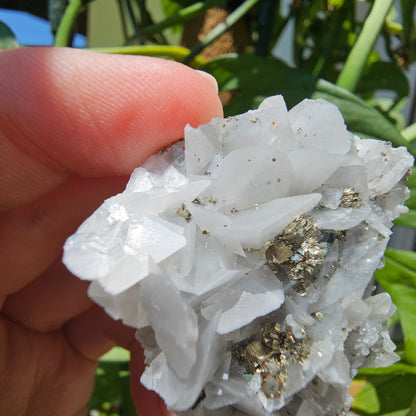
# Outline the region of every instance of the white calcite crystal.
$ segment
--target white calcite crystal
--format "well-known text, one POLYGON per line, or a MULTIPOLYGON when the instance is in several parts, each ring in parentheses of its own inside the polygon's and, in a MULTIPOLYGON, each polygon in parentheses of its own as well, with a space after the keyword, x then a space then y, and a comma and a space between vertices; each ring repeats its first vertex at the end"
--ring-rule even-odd
POLYGON ((201 416, 283 415, 314 416, 346 414, 351 401, 347 390, 358 369, 367 366, 387 366, 398 360, 385 323, 396 309, 386 293, 373 295, 372 277, 375 269, 381 266, 393 219, 407 210, 403 205, 408 193, 404 180, 414 160, 404 148, 392 148, 390 143, 374 140, 363 140, 349 132, 337 107, 323 100, 305 100, 288 112, 280 95, 265 100, 256 111, 225 119, 216 119, 195 129, 187 126, 184 140, 149 158, 145 164, 134 171, 124 192, 107 200, 65 243, 64 262, 73 273, 91 282, 89 295, 113 317, 137 328, 137 337, 144 346, 147 366, 140 380, 146 387, 156 391, 178 415, 201 416))

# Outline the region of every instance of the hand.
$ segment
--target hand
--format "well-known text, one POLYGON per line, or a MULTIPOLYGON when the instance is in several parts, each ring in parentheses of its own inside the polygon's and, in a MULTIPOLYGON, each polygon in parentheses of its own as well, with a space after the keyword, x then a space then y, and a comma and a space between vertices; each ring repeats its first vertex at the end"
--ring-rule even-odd
POLYGON ((211 81, 194 70, 173 62, 151 58, 126 56, 113 56, 77 50, 48 48, 28 48, 0 52, 0 308, 0 416, 69 416, 85 414, 87 402, 92 391, 98 358, 116 344, 132 350, 132 393, 141 416, 165 415, 166 411, 157 396, 139 387, 139 368, 143 367, 140 348, 134 338, 134 330, 112 320, 88 299, 86 292, 87 284, 72 276, 61 263, 62 247, 66 239, 104 199, 122 190, 131 171, 161 147, 181 137, 186 123, 195 126, 223 113, 214 87, 211 81))

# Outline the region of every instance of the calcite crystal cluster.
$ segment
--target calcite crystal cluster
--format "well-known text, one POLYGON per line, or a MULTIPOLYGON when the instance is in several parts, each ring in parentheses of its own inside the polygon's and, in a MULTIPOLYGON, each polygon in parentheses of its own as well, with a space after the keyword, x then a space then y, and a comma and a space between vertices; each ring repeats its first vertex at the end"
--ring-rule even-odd
POLYGON ((258 110, 225 119, 216 119, 195 129, 187 126, 184 140, 149 158, 145 164, 134 171, 124 192, 107 200, 66 242, 64 260, 69 269, 80 278, 91 280, 89 295, 113 317, 137 328, 137 337, 144 346, 147 366, 140 380, 146 387, 156 391, 177 414, 207 416, 267 415, 330 416, 344 414, 350 406, 349 385, 358 368, 369 366, 386 366, 397 360, 386 326, 386 319, 396 311, 387 293, 373 294, 372 275, 381 266, 393 219, 406 210, 403 205, 408 193, 404 180, 414 160, 404 148, 392 148, 390 143, 374 140, 363 140, 349 132, 337 107, 323 100, 305 100, 288 112, 281 95, 265 99, 258 110))

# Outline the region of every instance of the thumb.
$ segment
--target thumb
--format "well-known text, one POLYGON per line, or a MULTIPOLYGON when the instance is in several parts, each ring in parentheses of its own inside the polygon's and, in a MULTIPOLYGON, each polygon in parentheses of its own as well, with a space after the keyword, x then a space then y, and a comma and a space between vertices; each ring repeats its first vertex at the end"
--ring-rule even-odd
POLYGON ((160 148, 183 136, 183 129, 187 123, 196 126, 222 114, 222 109, 215 88, 209 80, 197 71, 175 62, 149 57, 110 55, 65 48, 26 48, 0 52, 0 146, 0 211, 5 209, 31 201, 55 188, 73 174, 86 177, 92 177, 128 174, 151 154, 160 148))

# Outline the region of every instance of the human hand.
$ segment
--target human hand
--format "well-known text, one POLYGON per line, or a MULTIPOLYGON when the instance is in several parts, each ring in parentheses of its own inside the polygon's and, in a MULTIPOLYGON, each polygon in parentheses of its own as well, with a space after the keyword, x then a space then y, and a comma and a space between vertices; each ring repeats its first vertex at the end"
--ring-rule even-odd
POLYGON ((159 399, 139 385, 139 369, 143 366, 140 347, 134 339, 134 330, 114 321, 90 301, 86 294, 87 284, 70 275, 60 261, 64 241, 104 199, 122 190, 131 171, 161 147, 181 137, 186 123, 195 126, 223 113, 215 88, 209 80, 190 68, 168 61, 143 57, 113 56, 69 49, 41 48, 0 51, 0 308, 0 416, 85 415, 87 402, 92 391, 98 358, 116 344, 132 350, 132 394, 141 416, 155 416, 167 413, 159 399))

